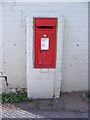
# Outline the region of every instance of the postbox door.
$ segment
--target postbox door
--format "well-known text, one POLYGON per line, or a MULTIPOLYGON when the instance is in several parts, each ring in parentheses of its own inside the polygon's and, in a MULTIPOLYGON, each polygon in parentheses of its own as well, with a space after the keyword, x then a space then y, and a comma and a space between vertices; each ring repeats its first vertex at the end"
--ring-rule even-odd
POLYGON ((38 66, 45 67, 46 66, 47 67, 52 66, 53 62, 53 35, 51 34, 46 33, 48 34, 45 33, 46 35, 46 37, 44 37, 44 33, 40 34, 42 33, 39 33, 37 38, 38 44, 38 49, 37 47, 38 51, 37 49, 38 53, 37 62, 38 66))

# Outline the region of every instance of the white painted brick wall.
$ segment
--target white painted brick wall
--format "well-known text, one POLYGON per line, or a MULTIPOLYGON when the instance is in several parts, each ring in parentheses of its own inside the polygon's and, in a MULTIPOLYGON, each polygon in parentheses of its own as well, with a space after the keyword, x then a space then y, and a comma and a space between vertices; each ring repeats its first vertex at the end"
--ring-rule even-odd
MULTIPOLYGON (((2 19, 2 10, 1 12, 2 8, 2 4, 0 2, 0 21, 1 19, 0 24, 0 76, 3 74, 1 74, 2 68, 2 21, 1 23, 2 19)), ((2 92, 2 78, 0 77, 0 95, 2 92)))
MULTIPOLYGON (((0 30, 0 67, 1 69, 2 61, 2 22, 0 20, 0 27, 1 25, 0 30)), ((1 3, 0 6, 0 18, 2 21, 2 13, 1 8, 2 10, 1 3)))
MULTIPOLYGON (((62 91, 67 92, 83 90, 87 90, 88 86, 88 3, 50 3, 52 2, 44 3, 23 3, 18 2, 16 3, 12 2, 6 3, 4 1, 2 11, 3 9, 3 24, 2 22, 3 27, 2 31, 3 31, 3 70, 8 77, 8 81, 9 81, 11 87, 26 87, 26 37, 26 17, 28 14, 32 14, 34 12, 38 12, 42 11, 43 13, 56 12, 57 12, 63 15, 65 19, 64 34, 63 56, 62 80, 62 91), (79 44, 79 46, 76 45, 79 44)), ((32 52, 31 50, 31 54, 32 56, 32 52)))

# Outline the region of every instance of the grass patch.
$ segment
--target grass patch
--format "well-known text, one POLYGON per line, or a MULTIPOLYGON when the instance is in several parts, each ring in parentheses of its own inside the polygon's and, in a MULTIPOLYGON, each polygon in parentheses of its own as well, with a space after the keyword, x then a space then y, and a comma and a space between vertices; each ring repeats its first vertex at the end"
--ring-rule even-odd
POLYGON ((23 101, 27 101, 28 100, 27 95, 27 93, 15 93, 9 92, 11 93, 3 93, 2 96, 2 101, 0 102, 2 102, 5 103, 3 102, 10 103, 18 103, 23 101))
POLYGON ((90 100, 90 92, 88 92, 87 95, 90 100))
POLYGON ((86 98, 87 96, 89 100, 90 98, 90 91, 86 92, 85 96, 86 94, 86 98))

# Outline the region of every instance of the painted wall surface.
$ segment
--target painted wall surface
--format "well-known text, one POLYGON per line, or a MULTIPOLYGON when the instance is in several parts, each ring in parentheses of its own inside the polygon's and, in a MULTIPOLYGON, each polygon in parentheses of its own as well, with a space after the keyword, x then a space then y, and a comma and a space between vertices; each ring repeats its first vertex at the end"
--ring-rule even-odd
MULTIPOLYGON (((88 73, 90 73, 90 46, 89 48, 90 44, 90 39, 89 41, 90 35, 90 1, 88 4, 88 73)), ((90 92, 90 86, 89 88, 90 82, 90 74, 88 74, 88 89, 90 92)))
POLYGON ((26 19, 27 15, 34 12, 38 12, 42 11, 44 15, 44 13, 48 13, 57 12, 63 15, 64 17, 64 39, 63 52, 63 56, 62 83, 62 91, 65 92, 78 91, 87 90, 88 86, 88 3, 61 3, 50 3, 52 2, 44 3, 39 3, 41 2, 35 3, 29 3, 23 2, 25 3, 19 2, 7 2, 9 3, 4 2, 2 8, 2 13, 3 11, 2 18, 2 28, 3 44, 2 48, 3 56, 2 54, 3 62, 3 70, 7 76, 8 78, 9 87, 26 87, 26 82, 27 84, 26 77, 26 55, 27 57, 26 50, 26 39, 27 41, 26 34, 26 19))
MULTIPOLYGON (((2 65, 2 4, 0 2, 0 69, 2 65)), ((0 71, 1 73, 1 68, 0 71)))
MULTIPOLYGON (((1 77, 2 66, 2 4, 0 2, 0 74, 1 77)), ((0 77, 0 95, 2 91, 2 78, 0 77)))

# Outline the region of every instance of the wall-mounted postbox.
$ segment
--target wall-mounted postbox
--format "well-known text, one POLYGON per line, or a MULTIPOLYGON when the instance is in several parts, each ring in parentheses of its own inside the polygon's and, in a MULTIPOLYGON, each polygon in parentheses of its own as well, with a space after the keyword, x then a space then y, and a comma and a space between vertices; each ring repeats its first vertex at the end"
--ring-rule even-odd
POLYGON ((34 49, 35 47, 34 51, 35 53, 34 66, 36 68, 55 68, 55 64, 56 52, 56 27, 57 19, 55 18, 34 18, 34 49))

